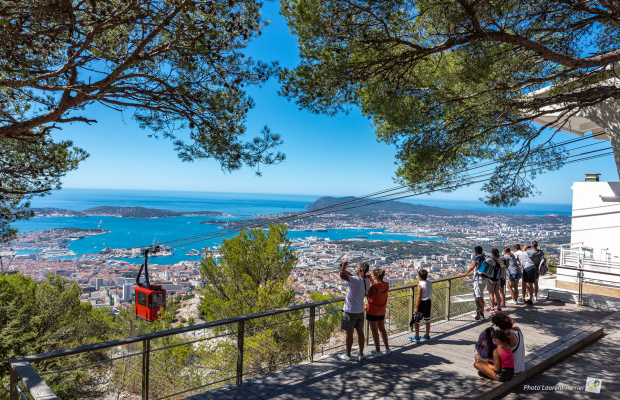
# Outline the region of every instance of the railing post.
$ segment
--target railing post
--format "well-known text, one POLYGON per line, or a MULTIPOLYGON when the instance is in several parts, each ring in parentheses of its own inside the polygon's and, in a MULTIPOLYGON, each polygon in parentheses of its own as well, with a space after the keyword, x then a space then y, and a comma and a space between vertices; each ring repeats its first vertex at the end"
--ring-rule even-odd
POLYGON ((308 340, 308 362, 312 363, 313 361, 314 350, 315 338, 315 319, 316 307, 314 306, 310 308, 310 312, 308 330, 309 335, 308 340))
POLYGON ((19 377, 16 371, 11 367, 10 368, 10 400, 19 400, 19 396, 16 385, 18 384, 19 378, 19 377))
POLYGON ((243 368, 244 362, 243 364, 244 346, 244 320, 240 320, 238 323, 237 342, 237 363, 236 384, 241 386, 243 379, 243 368))
POLYGON ((366 318, 366 313, 364 310, 364 327, 365 343, 367 347, 369 344, 369 322, 366 318))
MULTIPOLYGON (((409 319, 411 319, 413 314, 413 311, 415 307, 415 302, 414 304, 415 298, 415 287, 410 287, 409 290, 410 294, 409 305, 409 319)), ((413 331, 412 327, 409 327, 409 331, 413 331)))
POLYGON ((150 340, 143 340, 143 351, 142 374, 142 400, 148 400, 149 396, 149 374, 150 368, 149 364, 150 358, 150 340))
POLYGON ((450 312, 451 292, 451 280, 447 280, 446 291, 445 312, 445 321, 449 321, 450 316, 450 312))
POLYGON ((581 306, 583 305, 583 279, 584 275, 583 270, 583 254, 579 254, 578 263, 579 270, 578 273, 578 279, 579 277, 578 283, 579 287, 578 288, 578 305, 581 306))

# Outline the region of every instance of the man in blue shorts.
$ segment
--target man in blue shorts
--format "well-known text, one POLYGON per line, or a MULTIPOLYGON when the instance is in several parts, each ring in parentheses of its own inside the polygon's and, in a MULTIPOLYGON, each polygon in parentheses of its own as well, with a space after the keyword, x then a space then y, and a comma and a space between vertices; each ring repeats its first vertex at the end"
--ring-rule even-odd
POLYGON ((532 261, 529 256, 526 252, 521 250, 521 246, 519 244, 515 244, 514 247, 515 251, 514 254, 517 261, 523 270, 523 286, 522 296, 525 303, 529 305, 533 305, 534 291, 534 284, 536 280, 537 267, 532 261), (526 288, 529 294, 529 299, 525 302, 525 294, 526 288))

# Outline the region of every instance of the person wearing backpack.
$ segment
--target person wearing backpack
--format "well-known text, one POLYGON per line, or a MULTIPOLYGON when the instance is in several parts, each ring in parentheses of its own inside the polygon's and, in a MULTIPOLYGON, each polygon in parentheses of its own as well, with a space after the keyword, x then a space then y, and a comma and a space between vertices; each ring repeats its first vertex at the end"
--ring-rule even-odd
POLYGON ((492 275, 488 278, 487 283, 487 290, 489 291, 490 303, 490 307, 485 310, 491 312, 496 311, 501 311, 501 304, 500 306, 501 299, 500 295, 501 283, 501 274, 503 267, 503 260, 501 260, 499 250, 495 248, 492 250, 493 262, 495 263, 492 275))
MULTIPOLYGON (((538 248, 538 242, 535 240, 531 240, 531 248, 524 251, 529 257, 532 262, 536 267, 534 280, 533 287, 533 294, 534 292, 533 300, 537 302, 538 292, 538 287, 539 277, 541 274, 540 270, 546 268, 546 263, 544 256, 544 252, 538 248)), ((543 276, 546 272, 546 269, 542 272, 543 276)))
POLYGON ((487 285, 487 278, 478 271, 485 261, 485 255, 483 254, 483 250, 481 246, 476 246, 474 249, 474 259, 465 273, 458 274, 463 277, 474 271, 473 280, 473 286, 475 302, 477 307, 475 319, 478 320, 484 320, 484 291, 487 285))

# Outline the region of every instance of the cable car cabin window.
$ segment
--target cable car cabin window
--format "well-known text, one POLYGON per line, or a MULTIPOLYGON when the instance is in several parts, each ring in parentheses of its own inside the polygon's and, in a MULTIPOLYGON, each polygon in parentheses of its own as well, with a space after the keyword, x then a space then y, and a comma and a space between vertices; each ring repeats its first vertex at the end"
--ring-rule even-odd
POLYGON ((166 298, 165 293, 156 293, 149 296, 151 301, 150 302, 149 308, 155 308, 159 309, 161 307, 165 307, 166 305, 166 298))
POLYGON ((137 303, 142 306, 146 307, 147 305, 147 294, 142 292, 138 292, 137 295, 138 293, 137 303))

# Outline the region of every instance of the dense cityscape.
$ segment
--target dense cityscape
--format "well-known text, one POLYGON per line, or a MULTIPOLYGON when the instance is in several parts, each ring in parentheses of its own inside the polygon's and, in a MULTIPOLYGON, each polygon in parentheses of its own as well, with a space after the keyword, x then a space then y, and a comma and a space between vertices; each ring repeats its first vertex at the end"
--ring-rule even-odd
MULTIPOLYGON (((516 214, 471 212, 444 210, 438 212, 429 207, 430 211, 388 213, 383 210, 362 213, 340 212, 293 220, 287 223, 290 230, 307 232, 308 237, 291 240, 297 255, 297 264, 290 276, 289 283, 296 293, 296 303, 309 302, 311 293, 343 295, 348 285, 338 277, 338 264, 346 259, 351 262, 368 261, 373 267, 385 268, 387 278, 392 284, 414 281, 420 268, 428 269, 432 280, 464 271, 471 260, 473 247, 480 244, 487 251, 516 243, 527 243, 534 237, 540 241, 551 263, 559 254, 558 244, 567 243, 570 230, 570 217, 550 214, 542 217, 516 214), (371 229, 369 235, 337 240, 313 236, 313 232, 329 232, 330 229, 371 229), (379 240, 390 232, 413 237, 411 241, 379 240), (429 240, 418 240, 419 236, 429 240)), ((134 297, 135 280, 142 261, 139 248, 127 249, 115 249, 108 247, 95 254, 75 254, 70 249, 70 242, 104 234, 110 232, 103 229, 58 228, 52 230, 23 233, 4 250, 4 264, 6 269, 7 258, 14 258, 8 267, 41 282, 48 274, 60 274, 69 282, 76 282, 82 289, 81 301, 89 302, 95 307, 109 307, 113 312, 131 307, 134 297), (22 255, 24 249, 32 251, 22 255)), ((150 259, 151 282, 163 285, 169 298, 186 296, 204 286, 199 260, 188 260, 166 265, 166 255, 172 254, 172 250, 164 247, 158 257, 150 259)), ((251 220, 230 220, 223 228, 232 228, 255 222, 267 223, 288 214, 276 215, 260 215, 251 220)), ((213 246, 213 257, 219 258, 218 246, 213 246)))

